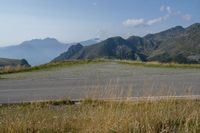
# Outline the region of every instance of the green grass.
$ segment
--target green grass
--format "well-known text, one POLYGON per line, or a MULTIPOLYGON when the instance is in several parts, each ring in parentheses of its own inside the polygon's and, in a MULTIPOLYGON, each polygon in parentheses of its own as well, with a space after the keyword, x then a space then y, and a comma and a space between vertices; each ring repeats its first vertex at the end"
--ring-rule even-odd
POLYGON ((98 133, 128 133, 126 132, 135 133, 160 133, 183 132, 196 133, 200 132, 200 100, 177 100, 173 99, 158 101, 101 101, 89 99, 84 101, 80 104, 76 105, 71 102, 67 101, 66 103, 62 101, 50 102, 43 102, 28 104, 21 104, 5 105, 0 107, 0 132, 12 133, 13 132, 47 132, 51 133, 56 132, 87 133, 89 132, 98 133))

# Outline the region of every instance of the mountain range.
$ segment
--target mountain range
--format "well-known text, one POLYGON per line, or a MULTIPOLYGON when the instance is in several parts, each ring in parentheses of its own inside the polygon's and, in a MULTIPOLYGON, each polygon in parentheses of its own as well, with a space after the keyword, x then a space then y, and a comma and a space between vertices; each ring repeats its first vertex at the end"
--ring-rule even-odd
MULTIPOLYGON (((53 59, 61 53, 65 51, 72 45, 77 44, 75 43, 62 43, 57 40, 53 38, 48 38, 44 39, 34 39, 29 41, 25 41, 18 45, 13 46, 1 47, 0 50, 0 57, 4 58, 19 59, 25 59, 32 65, 38 65, 47 63, 53 59)), ((87 46, 99 42, 99 39, 97 38, 93 38, 95 39, 92 39, 80 42, 82 45, 87 46)))
POLYGON ((2 67, 9 66, 13 66, 14 67, 19 66, 30 67, 30 66, 26 60, 24 59, 20 60, 14 59, 0 58, 0 69, 2 67))
POLYGON ((196 23, 188 27, 184 28, 181 26, 177 26, 161 32, 153 34, 149 34, 143 37, 136 36, 132 36, 126 39, 119 37, 112 37, 100 42, 93 45, 88 46, 84 46, 79 43, 70 47, 68 51, 64 52, 53 60, 54 61, 70 60, 83 59, 107 58, 110 59, 126 59, 131 60, 150 61, 168 62, 185 63, 200 63, 200 23, 196 23))

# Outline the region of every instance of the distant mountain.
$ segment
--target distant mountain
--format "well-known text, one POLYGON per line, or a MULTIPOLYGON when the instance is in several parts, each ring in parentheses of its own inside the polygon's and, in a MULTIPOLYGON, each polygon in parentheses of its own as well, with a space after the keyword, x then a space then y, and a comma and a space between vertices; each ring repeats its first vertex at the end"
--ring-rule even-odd
MULTIPOLYGON (((30 64, 33 65, 38 65, 47 63, 53 59, 61 53, 67 51, 70 46, 75 44, 77 43, 70 43, 68 44, 59 42, 59 41, 53 38, 48 38, 44 39, 35 39, 28 41, 26 41, 18 45, 5 47, 0 48, 0 57, 6 58, 10 58, 23 59, 21 58, 27 59, 30 64)), ((88 46, 97 43, 101 39, 95 38, 93 39, 92 39, 80 42, 83 46, 88 46)))
POLYGON ((26 41, 22 43, 19 45, 0 48, 0 57, 8 58, 12 58, 21 59, 23 58, 27 60, 32 65, 37 65, 46 63, 50 61, 61 53, 67 50, 70 45, 69 44, 65 44, 60 42, 55 39, 51 38, 47 38, 45 39, 35 39, 30 41, 26 41))
POLYGON ((30 66, 26 60, 24 59, 20 60, 14 59, 0 58, 0 69, 2 67, 9 66, 13 66, 14 67, 19 66, 30 67, 30 66))
POLYGON ((149 34, 143 37, 133 36, 129 37, 128 39, 124 39, 120 37, 113 37, 103 41, 90 46, 81 46, 76 50, 70 50, 70 49, 66 52, 62 53, 61 55, 54 59, 54 61, 61 60, 84 59, 106 58, 113 59, 128 59, 132 60, 151 61, 169 62, 186 63, 200 63, 200 24, 196 23, 186 28, 179 26, 174 27, 156 34, 149 34))
POLYGON ((101 39, 97 38, 93 38, 95 39, 90 39, 85 41, 79 42, 81 45, 86 46, 92 45, 97 43, 101 41, 101 39))

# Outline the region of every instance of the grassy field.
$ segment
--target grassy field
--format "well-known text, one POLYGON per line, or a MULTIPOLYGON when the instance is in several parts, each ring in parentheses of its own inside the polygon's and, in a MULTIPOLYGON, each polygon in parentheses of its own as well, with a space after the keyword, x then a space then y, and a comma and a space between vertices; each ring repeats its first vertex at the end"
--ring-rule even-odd
POLYGON ((200 100, 177 100, 173 99, 154 101, 98 101, 88 99, 83 101, 79 104, 75 104, 68 100, 34 103, 30 103, 7 105, 2 105, 0 108, 0 131, 8 133, 15 132, 52 132, 89 133, 128 133, 126 132, 135 133, 181 133, 185 132, 192 133, 200 133, 200 100))

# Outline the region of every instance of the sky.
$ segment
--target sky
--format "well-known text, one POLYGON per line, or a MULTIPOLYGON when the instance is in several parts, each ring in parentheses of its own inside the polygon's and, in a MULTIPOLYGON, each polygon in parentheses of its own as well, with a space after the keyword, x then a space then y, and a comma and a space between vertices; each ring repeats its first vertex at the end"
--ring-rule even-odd
POLYGON ((143 36, 149 33, 155 33, 179 25, 186 27, 194 23, 200 22, 200 0, 0 0, 0 46, 4 46, 18 44, 26 40, 39 39, 50 37, 55 38, 62 42, 76 42, 98 37, 99 38, 103 39, 114 36, 121 36, 125 38, 132 35, 143 36))

